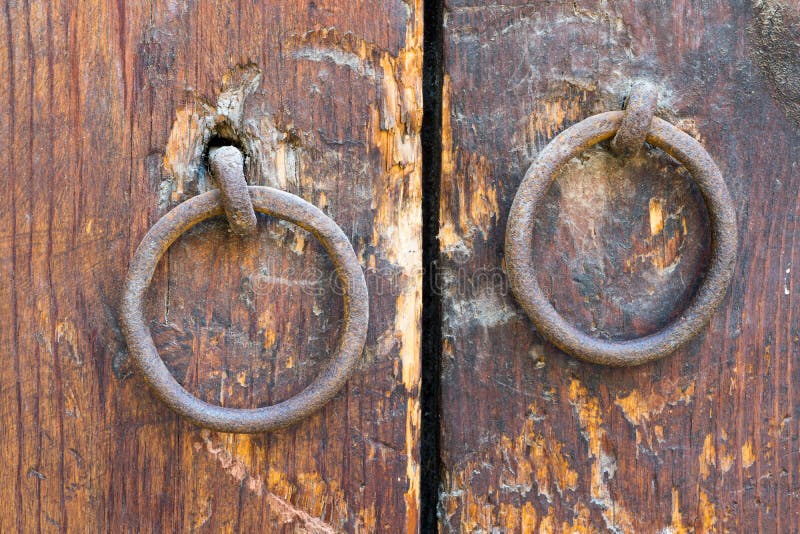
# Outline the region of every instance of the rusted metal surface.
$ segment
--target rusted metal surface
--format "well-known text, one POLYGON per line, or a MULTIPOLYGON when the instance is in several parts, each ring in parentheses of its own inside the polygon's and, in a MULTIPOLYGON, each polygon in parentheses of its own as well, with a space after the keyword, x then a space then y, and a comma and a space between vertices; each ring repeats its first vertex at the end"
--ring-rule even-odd
POLYGON ((257 222, 244 173, 244 157, 241 151, 232 145, 210 148, 208 155, 209 167, 219 186, 221 199, 226 217, 233 232, 240 235, 252 235, 256 229, 257 222))
POLYGON ((293 223, 314 234, 331 257, 340 281, 344 302, 344 323, 338 346, 329 366, 320 372, 314 381, 299 394, 276 405, 254 409, 234 409, 209 404, 191 395, 171 374, 158 353, 143 316, 143 298, 160 258, 178 237, 198 223, 224 213, 222 192, 215 190, 194 197, 179 205, 155 223, 142 240, 133 258, 126 282, 121 311, 122 328, 131 358, 139 371, 164 403, 181 415, 201 426, 219 431, 247 433, 266 432, 285 427, 297 422, 320 408, 336 394, 356 368, 365 343, 368 321, 368 294, 363 272, 349 241, 338 225, 319 209, 295 195, 269 187, 251 186, 248 191, 255 210, 293 223))
POLYGON ((800 3, 782 0, 751 0, 755 12, 750 39, 752 43, 752 57, 770 83, 772 98, 780 105, 787 117, 793 121, 796 125, 800 125, 800 3))
POLYGON ((619 128, 610 144, 611 149, 617 156, 629 157, 635 154, 644 144, 656 109, 658 94, 656 88, 647 82, 637 82, 632 88, 625 107, 625 113, 619 128))
MULTIPOLYGON (((712 227, 712 248, 710 265, 704 281, 691 304, 678 319, 659 332, 636 339, 616 342, 593 337, 569 324, 553 307, 539 285, 535 271, 536 259, 532 245, 533 228, 535 215, 550 185, 564 164, 590 147, 614 136, 626 122, 626 111, 612 111, 591 116, 562 132, 545 147, 528 170, 517 192, 509 214, 505 242, 506 267, 512 291, 540 333, 561 349, 577 358, 594 363, 617 366, 637 365, 663 357, 674 351, 700 332, 712 316, 725 295, 732 276, 737 244, 737 231, 735 213, 729 192, 717 166, 699 142, 662 119, 653 118, 645 140, 649 143, 665 151, 685 166, 693 176, 704 198, 712 227)), ((626 141, 622 147, 631 145, 626 141)))

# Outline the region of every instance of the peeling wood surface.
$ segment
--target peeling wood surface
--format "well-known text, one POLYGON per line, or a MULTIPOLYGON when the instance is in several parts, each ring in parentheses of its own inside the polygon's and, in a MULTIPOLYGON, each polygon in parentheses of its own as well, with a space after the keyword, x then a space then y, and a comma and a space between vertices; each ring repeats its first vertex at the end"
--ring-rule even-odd
MULTIPOLYGON (((0 78, 6 101, 0 120, 4 230, 0 238, 0 349, 5 363, 0 369, 0 493, 4 503, 0 531, 149 532, 416 532, 418 528, 419 471, 420 161, 422 11, 420 2, 227 2, 50 2, 0 2, 0 78), (289 430, 267 435, 240 436, 204 431, 182 421, 161 404, 129 369, 116 317, 123 277, 136 245, 153 222, 177 202, 214 186, 201 160, 205 143, 236 143, 248 153, 247 170, 251 183, 281 187, 319 206, 345 230, 366 270, 371 294, 370 331, 361 370, 323 411, 289 430)), ((250 241, 230 236, 223 220, 207 222, 180 239, 160 265, 150 292, 148 317, 158 348, 179 381, 200 398, 233 407, 253 407, 286 399, 302 389, 326 361, 339 333, 342 310, 330 261, 310 234, 262 217, 257 237, 250 241)))
MULTIPOLYGON (((443 290, 442 433, 442 477, 439 510, 441 532, 798 532, 800 521, 800 376, 796 359, 800 353, 799 283, 800 253, 798 146, 794 75, 800 65, 796 52, 797 9, 792 2, 650 1, 587 0, 535 2, 480 2, 449 0, 445 8, 440 284, 443 290), (539 150, 558 132, 593 113, 620 108, 632 80, 643 77, 659 85, 661 96, 658 113, 700 140, 718 163, 735 200, 741 240, 731 292, 704 335, 665 360, 634 369, 608 369, 576 361, 544 342, 508 292, 501 268, 506 217, 518 184, 539 150)), ((593 335, 621 340, 653 332, 671 320, 690 300, 706 266, 709 244, 707 214, 698 193, 681 167, 651 148, 624 165, 601 147, 571 162, 552 187, 546 209, 539 213, 535 238, 540 283, 562 314, 593 335)))

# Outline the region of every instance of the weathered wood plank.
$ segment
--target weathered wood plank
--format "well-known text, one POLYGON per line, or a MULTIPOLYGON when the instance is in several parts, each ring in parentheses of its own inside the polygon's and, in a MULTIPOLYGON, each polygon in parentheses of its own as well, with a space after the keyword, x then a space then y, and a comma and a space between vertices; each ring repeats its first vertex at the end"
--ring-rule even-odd
MULTIPOLYGON (((0 118, 4 232, 0 233, 0 350, 6 359, 0 370, 0 494, 5 504, 0 531, 251 531, 260 532, 417 531, 418 507, 420 244, 421 3, 400 1, 206 2, 32 2, 2 2, 0 76, 6 104, 0 118), (179 419, 155 399, 139 378, 129 373, 116 317, 122 281, 135 247, 151 224, 177 202, 212 186, 200 163, 204 130, 245 146, 251 182, 279 186, 320 206, 344 229, 369 274, 371 322, 363 364, 346 388, 317 415, 291 429, 269 435, 239 436, 202 431, 179 419)), ((228 406, 253 407, 285 399, 301 390, 325 363, 338 335, 342 309, 330 262, 313 237, 288 225, 262 218, 258 236, 250 242, 231 237, 222 221, 206 223, 178 241, 158 269, 151 292, 148 316, 159 349, 178 379, 199 397, 228 406)))
MULTIPOLYGON (((799 396, 798 248, 798 148, 800 144, 792 82, 800 65, 796 53, 797 11, 781 2, 649 1, 475 2, 455 0, 446 3, 441 217, 440 230, 444 320, 442 385, 442 458, 445 475, 440 492, 440 524, 442 532, 724 532, 796 532, 800 523, 799 396), (740 254, 730 294, 704 335, 664 361, 632 369, 609 369, 577 362, 543 341, 509 293, 501 269, 506 216, 521 178, 538 151, 558 132, 593 113, 619 108, 632 79, 649 78, 661 88, 660 114, 699 139, 718 163, 736 202, 741 239, 740 254)), ((535 232, 541 283, 559 310, 575 324, 598 335, 621 339, 649 333, 669 322, 690 299, 706 265, 709 240, 705 209, 694 187, 669 158, 650 150, 624 165, 600 148, 573 162, 553 186, 535 232)))

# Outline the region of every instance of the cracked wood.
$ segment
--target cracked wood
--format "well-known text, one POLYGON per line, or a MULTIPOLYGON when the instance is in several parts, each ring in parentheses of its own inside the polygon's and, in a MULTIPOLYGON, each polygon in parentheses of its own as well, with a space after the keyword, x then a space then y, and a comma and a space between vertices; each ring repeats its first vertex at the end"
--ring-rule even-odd
MULTIPOLYGON (((799 280, 800 242, 797 106, 797 7, 781 0, 668 2, 599 0, 516 2, 449 0, 445 4, 440 255, 444 324, 441 382, 443 475, 439 507, 441 532, 796 532, 800 521, 800 368, 799 280), (730 293, 706 330, 688 346, 662 361, 634 369, 611 369, 578 362, 545 343, 509 293, 501 268, 506 216, 524 172, 547 142, 568 126, 599 112, 618 109, 636 78, 654 82, 660 91, 658 115, 697 138, 719 164, 736 205, 741 248, 730 293)), ((704 203, 679 165, 651 147, 624 164, 602 147, 573 160, 554 183, 537 220, 534 241, 539 282, 560 313, 590 335, 626 340, 661 329, 691 299, 706 268, 710 240, 704 203)))
MULTIPOLYGON (((0 2, 0 77, 6 104, 0 119, 3 199, 0 208, 7 222, 0 238, 0 297, 0 350, 6 360, 0 371, 0 494, 5 504, 0 531, 253 532, 414 532, 418 531, 419 467, 420 160, 422 2, 383 1, 211 2, 49 2, 0 2), (173 415, 130 370, 116 317, 124 275, 137 244, 150 226, 174 204, 214 186, 203 161, 207 143, 237 145, 247 156, 245 167, 251 184, 276 186, 313 202, 337 222, 352 242, 372 289, 370 330, 360 366, 344 390, 315 415, 288 430, 248 437, 203 431, 173 415)), ((261 216, 256 237, 249 242, 229 234, 225 220, 208 221, 177 241, 159 266, 149 293, 146 317, 162 357, 179 381, 201 399, 233 408, 272 404, 300 392, 328 360, 340 331, 342 307, 331 264, 313 235, 261 216)))

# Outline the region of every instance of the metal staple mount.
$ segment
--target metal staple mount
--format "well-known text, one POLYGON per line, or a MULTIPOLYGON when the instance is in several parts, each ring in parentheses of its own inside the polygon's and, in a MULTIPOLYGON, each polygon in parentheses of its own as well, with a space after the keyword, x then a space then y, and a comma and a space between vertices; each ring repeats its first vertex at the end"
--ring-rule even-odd
POLYGON ((257 222, 255 213, 244 174, 244 157, 241 151, 235 147, 229 145, 211 148, 208 154, 209 168, 218 185, 226 217, 233 232, 244 236, 253 234, 256 230, 257 222))

